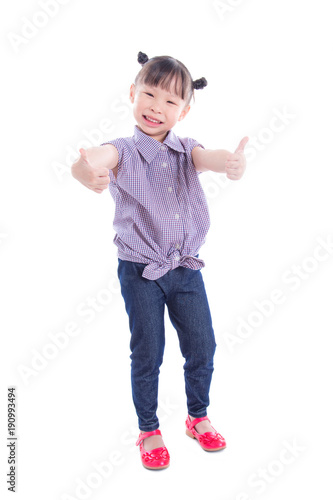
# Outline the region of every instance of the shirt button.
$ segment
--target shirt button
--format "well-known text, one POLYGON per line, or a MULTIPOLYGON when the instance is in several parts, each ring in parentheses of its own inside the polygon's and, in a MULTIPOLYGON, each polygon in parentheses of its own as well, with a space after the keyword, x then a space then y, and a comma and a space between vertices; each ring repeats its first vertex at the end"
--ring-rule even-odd
POLYGON ((167 167, 167 163, 165 162, 163 162, 162 165, 163 167, 167 167))
POLYGON ((168 192, 172 193, 170 192, 172 192, 172 187, 168 187, 168 192))
POLYGON ((175 214, 175 219, 177 219, 178 220, 180 216, 178 215, 180 214, 175 214))
POLYGON ((181 260, 179 259, 181 258, 177 255, 173 258, 177 261, 181 260))
POLYGON ((180 245, 178 244, 175 245, 176 249, 180 249, 180 245))
POLYGON ((161 146, 160 150, 165 151, 166 150, 166 146, 161 146))

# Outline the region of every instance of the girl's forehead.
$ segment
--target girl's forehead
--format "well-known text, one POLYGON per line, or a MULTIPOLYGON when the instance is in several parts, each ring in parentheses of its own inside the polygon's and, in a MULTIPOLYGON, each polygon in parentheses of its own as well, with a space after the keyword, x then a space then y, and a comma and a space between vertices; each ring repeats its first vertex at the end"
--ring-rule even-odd
POLYGON ((180 97, 181 95, 181 88, 179 84, 177 88, 177 83, 174 79, 169 85, 163 85, 163 82, 157 86, 153 86, 148 84, 142 83, 143 86, 147 88, 153 89, 157 89, 173 97, 180 97))

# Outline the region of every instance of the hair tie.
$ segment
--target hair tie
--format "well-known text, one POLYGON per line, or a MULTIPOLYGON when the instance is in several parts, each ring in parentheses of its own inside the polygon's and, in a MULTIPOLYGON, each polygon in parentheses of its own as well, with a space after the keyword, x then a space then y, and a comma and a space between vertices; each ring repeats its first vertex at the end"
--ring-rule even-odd
POLYGON ((137 61, 142 65, 143 65, 149 60, 148 56, 144 53, 143 52, 139 52, 138 55, 137 61))
POLYGON ((192 82, 194 90, 195 89, 202 89, 207 86, 208 82, 207 81, 204 77, 201 78, 196 80, 192 82))

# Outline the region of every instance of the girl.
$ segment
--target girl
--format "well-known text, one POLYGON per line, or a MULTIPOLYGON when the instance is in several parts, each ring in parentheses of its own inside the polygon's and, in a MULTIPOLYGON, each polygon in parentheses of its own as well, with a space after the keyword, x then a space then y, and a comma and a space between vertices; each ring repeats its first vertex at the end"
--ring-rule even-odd
POLYGON ((158 405, 158 379, 165 346, 164 313, 166 305, 172 326, 177 330, 181 352, 185 359, 184 372, 188 414, 185 424, 187 435, 197 440, 205 451, 221 450, 227 447, 224 438, 211 426, 207 411, 216 345, 210 312, 201 271, 204 264, 198 253, 205 240, 210 224, 207 202, 198 177, 200 173, 208 171, 224 172, 229 179, 237 180, 243 175, 246 163, 244 153, 247 137, 243 138, 234 154, 225 150, 206 150, 195 139, 177 137, 172 128, 188 114, 195 89, 203 89, 207 84, 205 78, 193 81, 188 69, 178 60, 167 56, 149 58, 139 51, 138 60, 142 67, 130 89, 130 98, 136 123, 132 137, 114 139, 97 147, 80 150, 80 156, 72 167, 72 175, 87 187, 99 193, 108 187, 115 202, 115 214, 113 226, 116 232, 114 242, 118 249, 118 275, 129 321, 130 333, 132 397, 138 418, 140 433, 137 443, 140 447, 142 464, 148 469, 161 469, 169 466, 170 456, 163 442, 156 413, 158 405))

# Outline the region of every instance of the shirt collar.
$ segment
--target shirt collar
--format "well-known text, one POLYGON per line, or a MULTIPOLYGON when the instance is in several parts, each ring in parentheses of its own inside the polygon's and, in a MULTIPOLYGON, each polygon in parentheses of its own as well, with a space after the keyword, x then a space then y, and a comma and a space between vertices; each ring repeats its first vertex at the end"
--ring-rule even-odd
MULTIPOLYGON (((161 149, 162 143, 153 138, 149 136, 139 129, 137 125, 135 125, 134 130, 134 141, 137 148, 146 161, 149 163, 153 160, 161 149)), ((163 144, 179 152, 185 152, 185 151, 179 139, 171 129, 168 133, 163 143, 163 144)))

